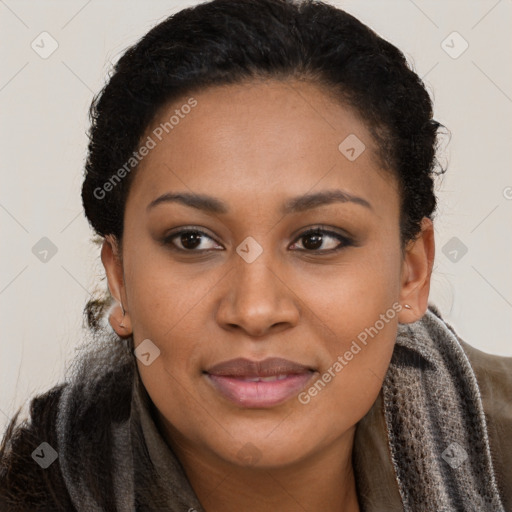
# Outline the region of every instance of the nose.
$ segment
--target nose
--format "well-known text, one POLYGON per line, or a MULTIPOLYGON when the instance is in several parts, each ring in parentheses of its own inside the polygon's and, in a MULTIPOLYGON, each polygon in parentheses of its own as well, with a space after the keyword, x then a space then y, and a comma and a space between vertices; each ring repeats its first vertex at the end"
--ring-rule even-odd
POLYGON ((232 331, 240 329, 252 337, 262 337, 268 334, 275 334, 294 326, 298 323, 300 316, 300 309, 297 296, 293 292, 292 283, 287 283, 286 278, 276 272, 277 265, 273 265, 264 252, 255 261, 249 263, 240 258, 235 263, 235 267, 229 275, 226 287, 217 312, 217 323, 226 330, 232 331))

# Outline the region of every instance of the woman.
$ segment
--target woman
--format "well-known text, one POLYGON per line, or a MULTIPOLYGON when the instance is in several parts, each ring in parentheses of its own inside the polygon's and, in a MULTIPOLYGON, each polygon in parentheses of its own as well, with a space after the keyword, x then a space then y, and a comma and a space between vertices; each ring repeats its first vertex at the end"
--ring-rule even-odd
POLYGON ((159 24, 120 59, 110 80, 91 107, 92 123, 82 198, 87 218, 100 239, 109 295, 86 306, 92 337, 88 350, 77 359, 67 382, 32 400, 30 422, 9 425, 1 451, 1 510, 208 511, 298 511, 512 511, 511 359, 484 354, 463 342, 428 300, 434 253, 433 215, 436 207, 433 185, 438 128, 428 94, 399 51, 344 11, 320 2, 275 0, 215 0, 183 10, 159 24))

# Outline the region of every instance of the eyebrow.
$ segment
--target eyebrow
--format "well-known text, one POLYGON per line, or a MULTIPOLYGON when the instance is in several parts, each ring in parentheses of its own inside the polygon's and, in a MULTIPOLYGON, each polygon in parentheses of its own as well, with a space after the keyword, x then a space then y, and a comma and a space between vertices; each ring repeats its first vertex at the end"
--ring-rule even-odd
MULTIPOLYGON (((292 198, 286 201, 281 210, 282 215, 300 212, 326 205, 337 203, 344 203, 349 202, 363 206, 371 210, 373 209, 371 205, 366 199, 359 197, 338 189, 334 189, 307 194, 292 198)), ((149 203, 146 209, 148 211, 159 204, 175 202, 210 213, 217 214, 226 214, 230 212, 229 208, 225 203, 214 197, 202 194, 190 193, 165 193, 149 203)))

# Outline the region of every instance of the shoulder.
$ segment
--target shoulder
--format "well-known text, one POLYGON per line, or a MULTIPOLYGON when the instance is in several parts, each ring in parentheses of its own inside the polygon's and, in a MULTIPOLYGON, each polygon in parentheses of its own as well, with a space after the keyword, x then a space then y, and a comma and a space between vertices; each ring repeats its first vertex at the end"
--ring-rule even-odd
POLYGON ((467 357, 474 372, 477 380, 483 403, 486 412, 493 416, 507 416, 512 423, 512 357, 500 356, 484 352, 474 347, 461 338, 452 326, 445 321, 441 316, 437 308, 431 307, 431 311, 435 313, 455 336, 467 357))
MULTIPOLYGON (((10 421, 0 444, 0 509, 5 512, 32 511, 42 512, 47 511, 73 511, 74 509, 61 474, 58 456, 50 465, 45 464, 45 456, 48 457, 48 450, 45 445, 39 448, 42 443, 47 443, 57 452, 57 436, 55 428, 59 399, 66 384, 61 384, 31 399, 30 404, 30 415, 28 419, 18 422, 20 409, 10 421), (40 458, 38 462, 36 455, 40 458)), ((46 462, 52 460, 47 458, 46 462)))
MULTIPOLYGON (((476 348, 467 343, 458 335, 453 327, 443 320, 446 325, 454 334, 467 357, 474 372, 478 384, 487 425, 491 454, 499 486, 503 494, 505 508, 512 511, 512 357, 507 357, 490 354, 476 348)), ((433 312, 441 318, 439 312, 432 308, 433 312)))
POLYGON ((467 356, 474 371, 478 382, 484 404, 490 410, 512 413, 512 357, 508 357, 495 355, 484 352, 470 345, 458 337, 459 342, 467 356))
POLYGON ((499 403, 497 404, 500 409, 506 409, 507 405, 510 413, 512 390, 512 357, 500 356, 484 352, 474 347, 461 338, 454 328, 442 317, 437 307, 429 303, 429 310, 437 316, 455 336, 467 357, 476 376, 483 399, 489 401, 489 399, 496 399, 499 403))
POLYGON ((486 353, 475 348, 461 340, 461 344, 474 370, 478 383, 487 424, 491 454, 495 468, 498 485, 503 493, 504 504, 507 510, 512 510, 512 357, 504 357, 486 353))

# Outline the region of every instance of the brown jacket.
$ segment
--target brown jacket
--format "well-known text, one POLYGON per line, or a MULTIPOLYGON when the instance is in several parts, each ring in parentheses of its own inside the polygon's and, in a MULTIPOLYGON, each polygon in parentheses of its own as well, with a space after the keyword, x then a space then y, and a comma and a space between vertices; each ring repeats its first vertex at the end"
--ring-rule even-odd
MULTIPOLYGON (((498 484, 505 510, 512 512, 512 357, 504 357, 488 354, 469 345, 458 337, 460 343, 469 359, 478 381, 486 418, 492 458, 498 484)), ((385 421, 382 409, 382 395, 378 399, 364 418, 359 422, 356 434, 354 450, 360 462, 361 471, 358 475, 358 486, 360 491, 372 497, 372 507, 364 512, 387 512, 403 510, 396 478, 392 464, 387 441, 385 421)))

